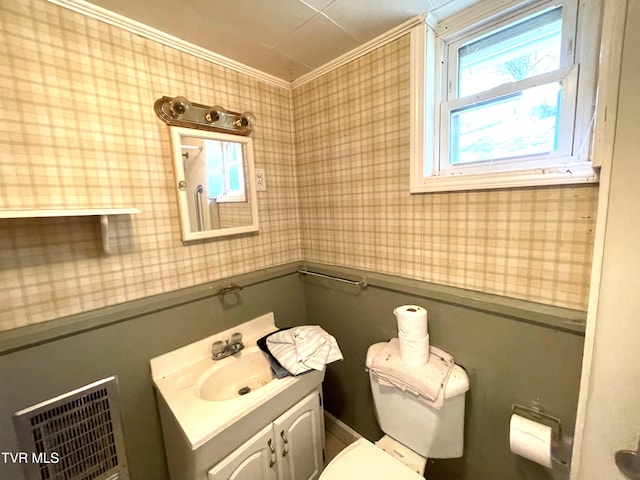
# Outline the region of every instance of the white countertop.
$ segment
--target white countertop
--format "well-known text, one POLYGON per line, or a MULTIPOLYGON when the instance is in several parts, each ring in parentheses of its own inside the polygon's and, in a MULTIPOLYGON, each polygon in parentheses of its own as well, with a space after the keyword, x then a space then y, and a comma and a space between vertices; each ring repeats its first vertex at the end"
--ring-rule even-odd
POLYGON ((324 372, 312 372, 301 376, 275 379, 249 394, 225 401, 214 401, 201 399, 197 393, 197 384, 200 377, 215 366, 223 366, 226 361, 234 361, 229 357, 215 362, 211 357, 211 346, 214 341, 227 339, 235 332, 242 332, 245 348, 256 347, 257 340, 268 333, 277 330, 273 313, 270 313, 150 360, 153 381, 156 388, 171 410, 182 429, 193 450, 199 447, 256 408, 303 379, 308 382, 312 376, 318 376, 314 379, 319 385, 324 377, 324 372))

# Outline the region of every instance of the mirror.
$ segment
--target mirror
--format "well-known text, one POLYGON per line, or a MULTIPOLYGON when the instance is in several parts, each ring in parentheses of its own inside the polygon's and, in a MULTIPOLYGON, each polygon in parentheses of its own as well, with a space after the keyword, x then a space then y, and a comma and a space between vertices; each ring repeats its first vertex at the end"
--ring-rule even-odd
POLYGON ((178 127, 170 127, 183 241, 195 240, 239 234, 258 231, 258 223, 252 138, 242 136, 178 127))

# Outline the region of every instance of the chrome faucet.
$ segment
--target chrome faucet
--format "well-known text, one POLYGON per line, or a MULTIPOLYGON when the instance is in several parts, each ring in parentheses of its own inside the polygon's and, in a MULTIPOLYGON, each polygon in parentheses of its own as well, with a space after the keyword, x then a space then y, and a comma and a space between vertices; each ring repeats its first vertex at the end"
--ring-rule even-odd
POLYGON ((213 360, 219 360, 227 357, 236 353, 240 351, 244 348, 244 344, 242 342, 242 334, 238 332, 232 334, 231 338, 224 341, 217 341, 212 344, 212 356, 213 360))

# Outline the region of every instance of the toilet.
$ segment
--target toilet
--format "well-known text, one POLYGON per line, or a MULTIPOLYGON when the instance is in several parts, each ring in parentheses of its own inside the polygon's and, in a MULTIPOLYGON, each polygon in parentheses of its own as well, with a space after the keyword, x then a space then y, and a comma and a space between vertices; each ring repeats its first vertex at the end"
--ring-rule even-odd
MULTIPOLYGON (((380 384, 376 375, 369 370, 370 381, 378 422, 385 435, 374 444, 363 438, 356 441, 344 449, 327 465, 319 478, 323 480, 379 480, 422 480, 427 458, 454 458, 463 456, 465 394, 469 388, 468 376, 460 366, 455 365, 446 385, 444 395, 444 404, 441 409, 436 409, 411 393, 405 392, 395 387, 380 384)), ((385 347, 387 343, 377 343, 368 348, 366 363, 369 368, 374 357, 385 347)))

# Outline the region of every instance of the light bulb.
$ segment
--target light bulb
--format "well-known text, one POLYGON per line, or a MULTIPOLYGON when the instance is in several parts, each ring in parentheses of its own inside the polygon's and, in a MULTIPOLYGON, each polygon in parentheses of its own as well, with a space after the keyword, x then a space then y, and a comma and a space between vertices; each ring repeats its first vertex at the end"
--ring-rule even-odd
POLYGON ((169 106, 171 112, 173 116, 182 116, 190 108, 192 104, 187 98, 180 96, 174 98, 170 101, 169 106))
POLYGON ((256 121, 256 116, 251 112, 247 111, 242 113, 240 117, 236 122, 236 127, 241 128, 252 128, 256 121))
POLYGON ((216 105, 211 107, 205 115, 205 120, 210 123, 222 123, 226 120, 227 112, 222 106, 216 105))

